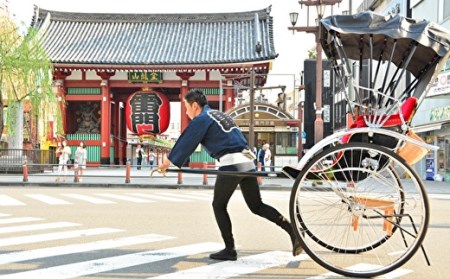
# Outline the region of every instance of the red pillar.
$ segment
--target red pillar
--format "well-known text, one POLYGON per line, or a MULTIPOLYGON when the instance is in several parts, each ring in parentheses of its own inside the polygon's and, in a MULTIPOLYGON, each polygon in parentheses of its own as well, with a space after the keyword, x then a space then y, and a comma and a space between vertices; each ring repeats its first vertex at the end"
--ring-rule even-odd
POLYGON ((111 102, 109 82, 109 78, 115 74, 110 72, 97 72, 97 75, 103 79, 100 84, 101 88, 101 97, 102 95, 101 104, 101 141, 100 164, 110 164, 110 147, 111 145, 110 140, 111 128, 110 130, 111 122, 110 116, 111 102))
POLYGON ((231 82, 231 80, 228 80, 227 83, 227 87, 224 89, 225 93, 225 112, 229 110, 234 107, 234 93, 233 95, 234 88, 230 87, 229 88, 228 82, 231 82))
POLYGON ((56 71, 53 73, 53 77, 54 81, 53 85, 57 98, 60 110, 61 111, 62 127, 57 127, 57 130, 62 130, 63 134, 66 134, 67 129, 66 108, 67 106, 65 98, 65 88, 64 84, 65 78, 71 74, 71 72, 64 72, 56 71))
POLYGON ((181 122, 180 120, 181 125, 180 132, 182 132, 187 126, 189 122, 189 119, 186 113, 186 111, 183 100, 184 100, 184 96, 188 93, 189 89, 189 85, 188 81, 190 77, 191 77, 195 74, 191 72, 178 72, 176 73, 181 79, 180 95, 181 109, 181 122))

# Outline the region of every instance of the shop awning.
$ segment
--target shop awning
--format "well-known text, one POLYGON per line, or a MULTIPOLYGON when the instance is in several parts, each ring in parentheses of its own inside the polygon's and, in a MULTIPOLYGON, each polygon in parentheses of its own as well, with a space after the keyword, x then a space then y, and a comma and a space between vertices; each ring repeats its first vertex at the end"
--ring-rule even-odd
POLYGON ((450 123, 450 120, 444 120, 446 121, 442 121, 424 124, 413 127, 413 131, 416 133, 420 133, 427 132, 435 130, 440 130, 444 124, 450 123))

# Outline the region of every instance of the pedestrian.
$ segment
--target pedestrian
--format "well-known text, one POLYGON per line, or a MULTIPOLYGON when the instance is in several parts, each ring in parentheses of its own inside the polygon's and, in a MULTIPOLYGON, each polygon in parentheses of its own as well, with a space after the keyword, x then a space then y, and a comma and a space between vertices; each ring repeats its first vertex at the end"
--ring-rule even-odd
POLYGON ((149 155, 148 156, 150 168, 151 169, 153 168, 154 162, 156 157, 154 152, 153 149, 150 149, 149 155))
POLYGON ((75 154, 74 167, 76 172, 77 170, 79 179, 77 180, 80 182, 82 182, 83 169, 86 169, 87 153, 85 142, 81 141, 75 152, 75 154))
POLYGON ((264 151, 265 149, 264 156, 264 167, 265 171, 271 171, 271 155, 270 146, 267 142, 265 145, 264 143, 264 151))
POLYGON ((263 147, 259 149, 258 154, 258 162, 259 162, 261 166, 261 170, 264 170, 264 157, 265 155, 264 144, 263 147))
POLYGON ((57 149, 56 151, 56 155, 59 159, 58 168, 58 176, 56 180, 56 182, 60 182, 62 173, 64 169, 64 173, 63 182, 66 182, 66 178, 68 173, 68 166, 67 164, 71 154, 71 150, 69 146, 67 146, 67 141, 63 140, 60 145, 57 149))
MULTIPOLYGON (((210 155, 220 162, 219 171, 256 172, 253 160, 257 157, 249 149, 248 143, 239 128, 227 114, 212 109, 208 106, 206 98, 201 90, 195 89, 188 92, 184 98, 184 105, 186 109, 186 113, 191 120, 176 142, 168 156, 158 167, 159 172, 164 172, 172 163, 179 168, 195 150, 198 144, 202 144, 210 155)), ((293 254, 298 255, 302 250, 301 246, 295 235, 293 228, 286 218, 274 208, 262 202, 260 191, 256 176, 228 176, 218 174, 216 178, 212 205, 216 221, 226 248, 216 253, 210 254, 210 258, 218 260, 237 260, 237 255, 230 217, 227 210, 227 206, 234 191, 239 185, 247 205, 253 213, 267 219, 281 227, 289 234, 293 247, 293 254)))
POLYGON ((144 150, 139 143, 136 148, 137 165, 137 169, 139 170, 141 169, 142 161, 144 154, 144 150))

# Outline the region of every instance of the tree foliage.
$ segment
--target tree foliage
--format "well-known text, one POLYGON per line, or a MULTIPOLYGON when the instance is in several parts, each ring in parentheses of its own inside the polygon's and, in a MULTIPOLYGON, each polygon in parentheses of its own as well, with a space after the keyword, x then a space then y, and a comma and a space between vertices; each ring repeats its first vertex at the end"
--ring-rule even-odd
POLYGON ((15 122, 18 116, 17 113, 24 113, 16 109, 23 106, 24 102, 30 103, 32 116, 38 119, 39 113, 47 110, 56 103, 56 97, 52 87, 52 66, 40 41, 39 30, 33 27, 29 27, 25 35, 20 35, 16 24, 6 17, 0 17, 0 131, 2 131, 5 124, 3 115, 4 107, 7 104, 7 113, 6 122, 8 129, 8 134, 13 134, 17 132, 23 132, 23 127, 19 127, 15 122))

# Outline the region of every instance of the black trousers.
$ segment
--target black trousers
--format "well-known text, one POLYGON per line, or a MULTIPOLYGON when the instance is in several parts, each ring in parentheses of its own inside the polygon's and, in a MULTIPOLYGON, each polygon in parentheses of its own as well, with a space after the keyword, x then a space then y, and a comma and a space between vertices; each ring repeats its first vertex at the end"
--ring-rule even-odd
POLYGON ((137 166, 138 164, 137 169, 140 170, 141 169, 142 161, 142 157, 137 157, 137 166))
MULTIPOLYGON (((217 175, 214 191, 214 196, 212 205, 213 207, 215 217, 225 244, 226 248, 233 249, 235 248, 230 217, 227 210, 227 206, 230 199, 239 184, 245 201, 251 212, 264 218, 278 225, 291 235, 293 232, 292 227, 285 217, 274 208, 262 202, 260 191, 257 179, 256 177, 235 176, 225 175, 217 175)), ((223 166, 218 170, 235 171, 240 171, 239 165, 223 166)))

